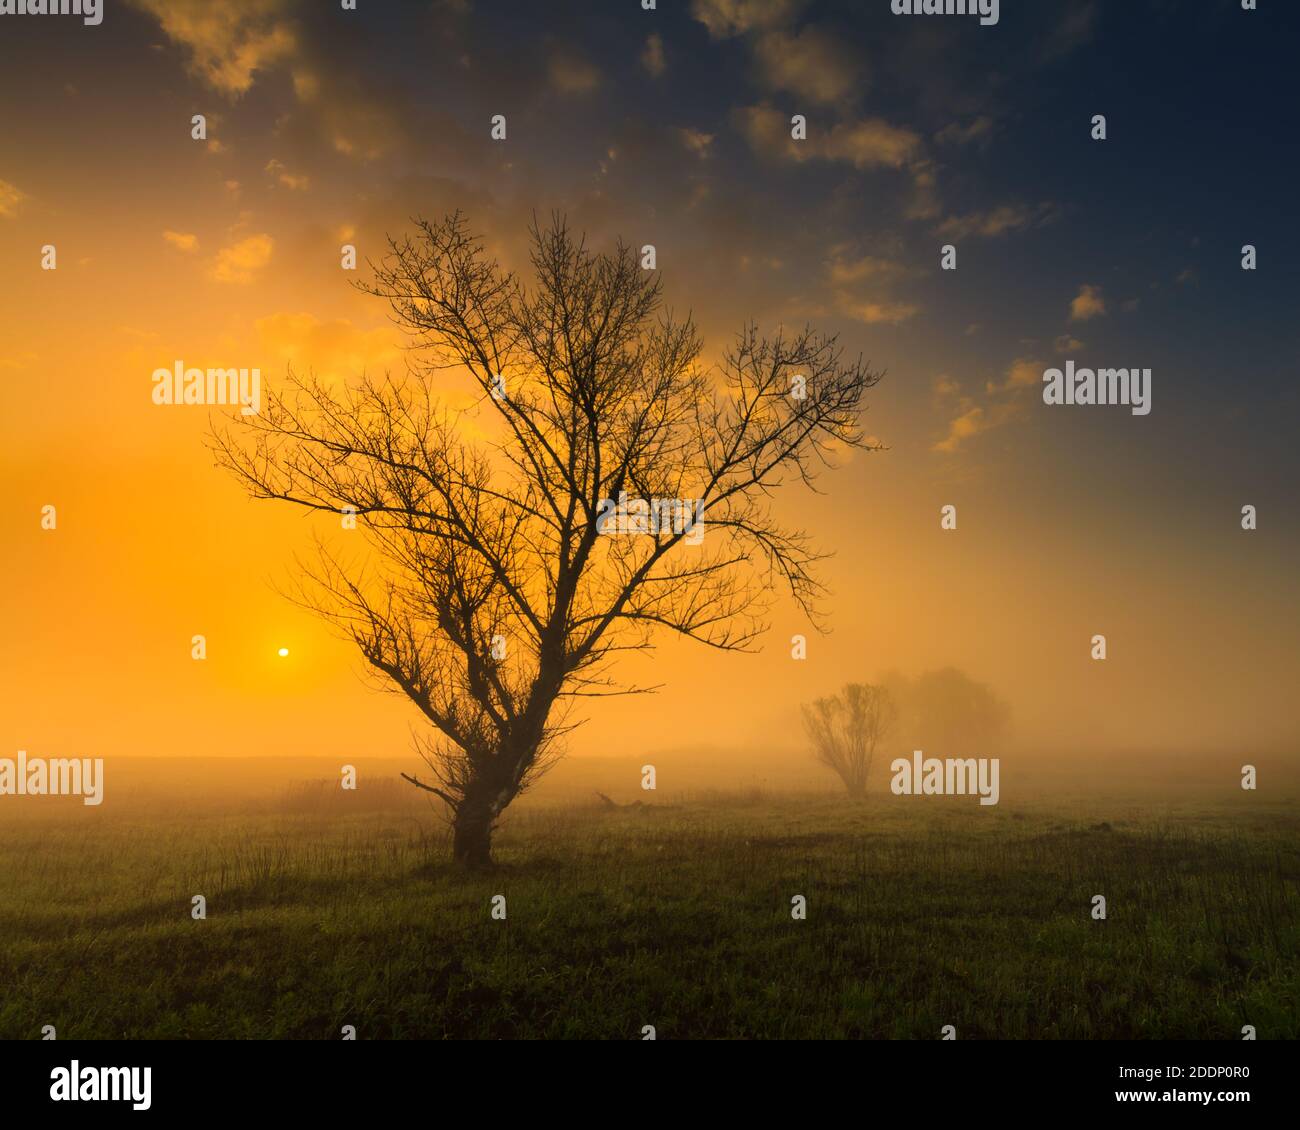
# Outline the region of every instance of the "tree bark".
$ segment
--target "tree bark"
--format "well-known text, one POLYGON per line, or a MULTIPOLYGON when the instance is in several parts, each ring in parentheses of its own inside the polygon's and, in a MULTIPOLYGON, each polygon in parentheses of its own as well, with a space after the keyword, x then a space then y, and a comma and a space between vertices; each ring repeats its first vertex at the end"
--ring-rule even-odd
POLYGON ((467 800, 457 809, 453 822, 453 860, 459 865, 468 869, 484 869, 492 866, 491 850, 494 816, 487 807, 481 804, 472 804, 467 800))
MULTIPOLYGON (((518 785, 513 783, 502 784, 499 772, 470 783, 455 809, 453 820, 453 862, 468 869, 483 869, 492 867, 491 843, 497 820, 519 791, 518 785)), ((506 782, 515 782, 519 777, 507 766, 520 763, 514 760, 506 765, 506 782)))

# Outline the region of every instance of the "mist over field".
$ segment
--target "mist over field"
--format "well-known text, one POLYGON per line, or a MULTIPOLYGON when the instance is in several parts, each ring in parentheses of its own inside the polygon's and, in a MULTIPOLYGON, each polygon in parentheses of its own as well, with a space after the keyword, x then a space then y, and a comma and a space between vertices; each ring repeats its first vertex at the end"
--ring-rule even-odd
MULTIPOLYGON (((9 818, 77 824, 151 809, 158 804, 182 801, 187 809, 289 811, 313 795, 330 811, 398 809, 418 813, 433 831, 445 818, 441 805, 408 786, 399 775, 421 771, 419 758, 410 753, 386 758, 258 757, 115 758, 105 761, 105 798, 99 810, 87 810, 78 797, 46 797, 41 805, 11 806, 9 818), (358 770, 355 794, 340 790, 341 767, 350 764, 358 770)), ((1264 801, 1241 790, 1241 753, 1181 754, 1121 751, 1106 755, 1081 751, 1044 757, 1020 753, 1002 753, 1002 797, 989 818, 1018 805, 1055 806, 1067 817, 1075 807, 1163 811, 1203 805, 1241 810, 1241 806, 1300 804, 1300 770, 1291 756, 1273 753, 1250 757, 1270 791, 1264 801)), ((597 791, 621 803, 663 804, 688 799, 707 801, 710 795, 764 794, 771 798, 819 796, 841 799, 844 789, 831 771, 818 764, 805 741, 783 751, 648 747, 644 753, 618 756, 571 756, 562 760, 519 800, 520 808, 583 807, 598 802, 597 791), (648 764, 656 768, 656 789, 642 789, 642 768, 648 764)), ((869 814, 921 803, 889 793, 891 759, 911 756, 913 749, 898 743, 876 758, 868 790, 869 814)), ((973 799, 952 798, 951 804, 975 804, 973 799)))

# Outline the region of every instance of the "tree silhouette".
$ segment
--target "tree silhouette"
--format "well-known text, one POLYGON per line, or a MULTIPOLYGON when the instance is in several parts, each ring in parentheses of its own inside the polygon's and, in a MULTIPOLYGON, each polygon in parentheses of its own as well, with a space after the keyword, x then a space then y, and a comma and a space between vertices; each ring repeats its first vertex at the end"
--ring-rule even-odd
POLYGON ((839 694, 818 699, 802 708, 806 730, 818 760, 839 775, 851 797, 858 798, 865 796, 870 771, 877 747, 896 719, 897 709, 892 696, 885 687, 867 684, 847 684, 839 694))
POLYGON ((618 652, 647 648, 662 629, 726 650, 750 650, 779 581, 816 624, 817 560, 807 534, 780 526, 769 510, 772 490, 795 480, 809 486, 839 446, 866 446, 857 421, 861 397, 881 378, 860 361, 845 363, 835 339, 805 330, 766 338, 747 325, 715 367, 701 366, 702 343, 690 317, 678 319, 664 306, 659 275, 642 269, 632 248, 593 254, 560 217, 531 227, 531 285, 499 267, 457 213, 394 240, 363 291, 386 299, 413 346, 409 373, 334 386, 290 373, 286 390, 269 392, 261 415, 238 418, 213 435, 215 454, 256 498, 282 500, 316 511, 354 510, 371 555, 359 568, 346 566, 322 544, 319 565, 305 570, 299 598, 340 628, 386 684, 414 701, 433 732, 416 740, 434 779, 406 778, 446 801, 452 813, 454 859, 468 866, 489 865, 492 833, 499 815, 556 757, 577 697, 652 691, 620 682, 610 672, 618 652), (474 393, 475 408, 453 412, 442 397, 453 371, 474 393), (655 499, 687 501, 673 508, 640 503, 655 499))
POLYGON ((1005 737, 1011 721, 1010 707, 991 687, 975 680, 958 668, 947 667, 908 678, 897 672, 885 673, 880 681, 892 694, 900 713, 899 729, 908 743, 908 751, 919 749, 941 756, 984 754, 1005 737))

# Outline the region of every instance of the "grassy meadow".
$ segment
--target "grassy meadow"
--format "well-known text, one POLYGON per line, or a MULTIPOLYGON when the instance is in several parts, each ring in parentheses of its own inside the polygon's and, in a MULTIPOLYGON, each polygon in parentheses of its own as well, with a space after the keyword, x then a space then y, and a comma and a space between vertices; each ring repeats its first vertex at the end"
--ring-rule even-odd
POLYGON ((71 1038, 338 1038, 347 1024, 362 1038, 637 1038, 652 1024, 659 1038, 935 1038, 951 1023, 960 1038, 1240 1038, 1241 1025, 1254 1024, 1260 1039, 1300 1038, 1300 813, 1294 791, 1270 797, 1206 785, 1168 788, 1134 776, 1105 796, 1080 778, 982 808, 971 798, 893 798, 881 773, 868 799, 851 803, 818 776, 703 787, 639 791, 637 761, 569 761, 508 813, 495 842, 496 871, 469 876, 452 869, 440 813, 395 774, 411 762, 363 764, 357 792, 337 788, 337 766, 281 765, 256 773, 218 761, 109 764, 105 805, 47 799, 0 808, 0 1038, 39 1039, 44 1024, 71 1038), (1106 895, 1108 919, 1092 920, 1093 895, 1106 895), (207 898, 207 920, 191 919, 194 894, 207 898), (491 918, 491 898, 506 896, 506 920, 491 918), (806 897, 807 919, 791 918, 793 895, 806 897), (596 788, 631 806, 610 809, 595 796, 596 788))

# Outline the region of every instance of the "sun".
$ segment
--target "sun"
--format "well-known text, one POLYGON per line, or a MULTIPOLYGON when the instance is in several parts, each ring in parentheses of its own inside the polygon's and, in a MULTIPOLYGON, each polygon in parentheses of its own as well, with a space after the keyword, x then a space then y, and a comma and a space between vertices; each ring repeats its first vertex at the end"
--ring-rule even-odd
POLYGON ((288 648, 284 647, 279 647, 277 655, 282 658, 286 657, 290 654, 288 648))

